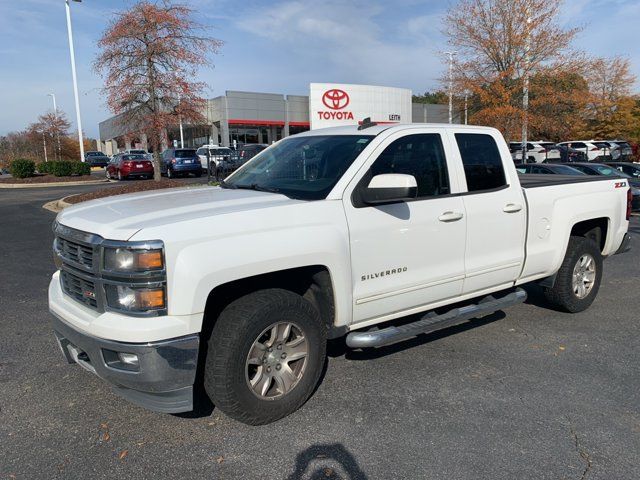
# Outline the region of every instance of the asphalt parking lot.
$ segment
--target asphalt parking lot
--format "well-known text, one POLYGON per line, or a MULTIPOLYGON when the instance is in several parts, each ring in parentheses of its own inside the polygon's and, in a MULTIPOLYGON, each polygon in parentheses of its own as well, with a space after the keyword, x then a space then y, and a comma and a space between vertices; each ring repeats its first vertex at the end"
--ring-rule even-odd
POLYGON ((180 416, 151 413, 119 399, 100 379, 64 361, 50 329, 46 292, 53 265, 51 250, 53 213, 42 209, 44 202, 97 187, 84 186, 0 191, 0 478, 85 478, 338 479, 640 479, 640 301, 640 222, 633 218, 634 251, 606 260, 604 278, 598 299, 588 311, 573 316, 548 309, 534 287, 527 303, 476 321, 472 327, 457 327, 398 345, 369 352, 346 352, 339 341, 332 344, 326 375, 317 392, 301 410, 271 426, 251 427, 232 421, 216 410, 180 416))

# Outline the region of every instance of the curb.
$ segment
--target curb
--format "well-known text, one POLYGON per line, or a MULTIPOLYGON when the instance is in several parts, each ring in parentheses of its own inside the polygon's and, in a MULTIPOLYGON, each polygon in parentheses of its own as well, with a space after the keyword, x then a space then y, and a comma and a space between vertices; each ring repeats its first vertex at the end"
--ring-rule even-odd
POLYGON ((42 208, 53 212, 58 213, 65 208, 73 205, 65 200, 65 199, 73 195, 69 195, 60 199, 45 203, 42 208))
POLYGON ((90 185, 94 185, 107 184, 110 182, 107 180, 93 180, 89 181, 67 182, 56 182, 37 184, 8 184, 0 183, 0 189, 25 188, 43 188, 58 187, 71 186, 90 185))

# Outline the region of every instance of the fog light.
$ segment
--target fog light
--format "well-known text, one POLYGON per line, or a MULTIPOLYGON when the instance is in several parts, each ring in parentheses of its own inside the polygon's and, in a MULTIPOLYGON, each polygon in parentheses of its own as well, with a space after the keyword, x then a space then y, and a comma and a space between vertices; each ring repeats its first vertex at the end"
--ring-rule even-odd
POLYGON ((134 366, 139 366, 139 359, 137 355, 131 353, 119 352, 118 355, 119 358, 122 363, 127 365, 134 366))

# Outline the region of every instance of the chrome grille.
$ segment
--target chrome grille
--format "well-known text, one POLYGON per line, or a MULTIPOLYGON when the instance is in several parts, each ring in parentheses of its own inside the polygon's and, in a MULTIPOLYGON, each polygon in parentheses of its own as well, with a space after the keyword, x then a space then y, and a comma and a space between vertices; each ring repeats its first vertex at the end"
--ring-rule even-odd
POLYGON ((84 279, 65 270, 61 270, 61 274, 62 287, 64 292, 78 301, 94 309, 98 308, 96 287, 95 283, 84 279))
POLYGON ((85 267, 91 271, 93 268, 93 247, 74 242, 68 239, 61 237, 57 237, 57 247, 62 258, 85 267))

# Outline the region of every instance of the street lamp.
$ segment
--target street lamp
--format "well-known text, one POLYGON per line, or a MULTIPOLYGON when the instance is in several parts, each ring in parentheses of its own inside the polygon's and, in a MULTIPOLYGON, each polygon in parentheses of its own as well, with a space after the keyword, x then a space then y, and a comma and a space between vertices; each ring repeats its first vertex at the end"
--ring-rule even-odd
POLYGON ((529 6, 527 6, 527 15, 525 29, 524 61, 523 98, 522 104, 523 112, 522 135, 521 147, 523 164, 527 162, 528 120, 529 98, 529 72, 530 64, 531 34, 531 27, 532 19, 529 6))
MULTIPOLYGON (((71 63, 72 75, 74 91, 75 104, 80 153, 80 158, 81 162, 85 162, 84 155, 84 150, 82 128, 77 81, 77 80, 73 39, 71 23, 70 4, 70 0, 65 0, 67 25, 69 46, 71 63)), ((83 0, 71 0, 79 3, 83 0)))
POLYGON ((57 158, 61 160, 61 149, 59 133, 58 118, 57 111, 56 98, 54 93, 50 93, 46 95, 52 97, 53 102, 54 116, 56 123, 56 130, 57 150, 57 158))
POLYGON ((464 95, 464 122, 466 126, 468 123, 468 102, 469 90, 465 88, 464 95))
POLYGON ((453 89, 453 57, 458 53, 455 51, 448 52, 443 52, 449 56, 449 102, 448 123, 450 124, 452 123, 453 113, 453 105, 452 101, 453 89))

